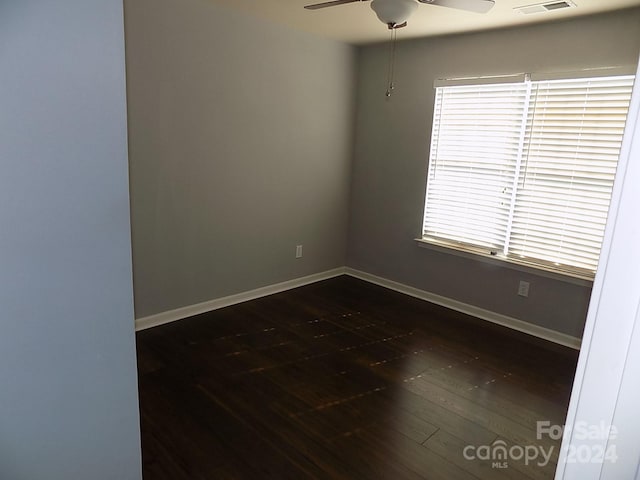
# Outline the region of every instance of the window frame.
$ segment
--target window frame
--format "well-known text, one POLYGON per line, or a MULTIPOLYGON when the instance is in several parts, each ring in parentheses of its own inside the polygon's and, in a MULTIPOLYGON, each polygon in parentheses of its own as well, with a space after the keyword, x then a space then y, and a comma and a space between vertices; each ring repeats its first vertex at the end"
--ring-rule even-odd
MULTIPOLYGON (((424 195, 421 236, 414 239, 420 247, 427 248, 437 251, 479 260, 493 264, 497 264, 526 272, 558 279, 581 285, 591 285, 596 271, 572 266, 561 265, 548 260, 520 258, 514 255, 506 255, 501 251, 496 251, 489 248, 450 239, 425 234, 426 203, 429 186, 429 173, 426 177, 427 182, 424 189, 424 195)), ((548 80, 577 80, 584 78, 626 76, 634 76, 636 72, 632 66, 621 67, 607 67, 595 69, 587 69, 576 72, 561 72, 526 74, 522 73, 493 76, 439 79, 434 82, 434 97, 431 121, 431 136, 435 129, 434 121, 436 117, 436 87, 479 85, 491 85, 499 83, 523 83, 540 82, 548 80)), ((432 137, 430 143, 429 157, 431 157, 432 137)), ((507 242, 511 241, 506 237, 507 242)))

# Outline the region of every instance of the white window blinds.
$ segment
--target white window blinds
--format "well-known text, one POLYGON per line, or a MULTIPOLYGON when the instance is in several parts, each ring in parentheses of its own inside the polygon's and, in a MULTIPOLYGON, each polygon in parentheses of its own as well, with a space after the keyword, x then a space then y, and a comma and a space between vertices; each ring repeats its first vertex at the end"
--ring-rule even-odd
POLYGON ((476 85, 437 89, 432 138, 430 165, 427 186, 427 201, 425 205, 424 228, 425 235, 494 249, 502 249, 509 220, 509 210, 522 134, 522 126, 527 99, 526 83, 514 84, 476 85))
POLYGON ((426 238, 482 248, 494 255, 564 271, 590 275, 596 269, 633 82, 633 76, 443 87, 437 88, 426 196, 423 234, 426 238))

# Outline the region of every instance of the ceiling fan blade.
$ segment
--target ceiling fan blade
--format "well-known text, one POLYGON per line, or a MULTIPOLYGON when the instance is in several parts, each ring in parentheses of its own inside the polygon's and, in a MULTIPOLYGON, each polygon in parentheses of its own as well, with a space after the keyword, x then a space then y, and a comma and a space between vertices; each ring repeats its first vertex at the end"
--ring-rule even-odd
POLYGON ((421 3, 434 5, 469 11, 477 13, 486 13, 494 6, 495 2, 494 0, 417 0, 421 3))
POLYGON ((358 2, 366 0, 335 0, 331 1, 308 5, 303 8, 313 10, 325 8, 345 4, 358 2))

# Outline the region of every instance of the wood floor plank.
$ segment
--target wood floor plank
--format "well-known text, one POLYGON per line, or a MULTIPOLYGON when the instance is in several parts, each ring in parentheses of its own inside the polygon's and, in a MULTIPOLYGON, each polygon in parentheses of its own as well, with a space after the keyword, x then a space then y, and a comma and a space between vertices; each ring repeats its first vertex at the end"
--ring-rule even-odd
POLYGON ((546 409, 531 407, 531 395, 518 389, 508 387, 508 376, 486 375, 465 365, 449 365, 441 367, 431 368, 425 370, 408 382, 424 383, 431 384, 449 391, 505 416, 525 426, 535 426, 537 421, 552 420, 556 423, 562 423, 565 418, 559 418, 561 409, 546 409))
POLYGON ((431 424, 452 433, 468 442, 472 444, 484 444, 493 442, 498 436, 495 432, 476 422, 454 412, 415 393, 400 387, 396 394, 396 405, 399 410, 406 411, 431 424))
POLYGON ((547 447, 556 446, 555 442, 546 436, 537 439, 536 424, 523 425, 510 419, 505 415, 492 411, 479 403, 465 398, 435 385, 420 381, 423 379, 417 379, 416 381, 406 386, 410 391, 459 415, 519 445, 529 445, 533 444, 547 447))
POLYGON ((411 478, 419 478, 433 480, 477 480, 476 476, 428 449, 393 429, 388 429, 383 426, 375 426, 364 430, 353 436, 342 440, 337 445, 344 451, 357 451, 362 456, 353 461, 356 467, 366 472, 367 478, 378 479, 411 478))
POLYGON ((438 427, 408 412, 399 412, 394 414, 384 423, 387 427, 396 431, 402 434, 416 442, 422 444, 438 431, 438 427))

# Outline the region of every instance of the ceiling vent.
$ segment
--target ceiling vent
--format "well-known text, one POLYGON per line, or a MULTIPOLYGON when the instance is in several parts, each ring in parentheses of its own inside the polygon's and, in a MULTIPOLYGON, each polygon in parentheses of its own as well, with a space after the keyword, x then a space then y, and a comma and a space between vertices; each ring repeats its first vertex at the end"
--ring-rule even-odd
POLYGON ((568 0, 563 0, 559 1, 554 1, 543 3, 514 8, 514 10, 522 14, 532 14, 541 13, 563 9, 570 8, 575 8, 576 6, 574 3, 568 0))

